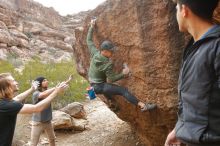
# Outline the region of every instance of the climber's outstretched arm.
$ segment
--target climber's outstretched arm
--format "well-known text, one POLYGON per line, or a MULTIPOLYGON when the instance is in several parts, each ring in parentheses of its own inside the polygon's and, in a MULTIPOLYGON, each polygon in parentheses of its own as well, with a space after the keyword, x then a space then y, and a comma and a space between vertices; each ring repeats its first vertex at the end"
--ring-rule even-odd
POLYGON ((93 56, 97 51, 98 53, 98 50, 95 45, 92 38, 93 34, 93 30, 95 25, 95 20, 91 20, 90 25, 90 27, 88 31, 87 38, 87 45, 89 49, 90 53, 90 56, 93 57, 93 56))

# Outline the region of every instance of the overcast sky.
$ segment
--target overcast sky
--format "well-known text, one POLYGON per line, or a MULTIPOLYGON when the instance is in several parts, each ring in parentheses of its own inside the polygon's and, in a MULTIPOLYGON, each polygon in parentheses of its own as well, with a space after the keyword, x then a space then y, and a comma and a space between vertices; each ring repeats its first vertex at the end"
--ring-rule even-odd
POLYGON ((47 7, 52 7, 62 15, 64 15, 76 13, 82 11, 86 11, 90 9, 93 9, 100 4, 106 0, 33 0, 42 4, 47 7))

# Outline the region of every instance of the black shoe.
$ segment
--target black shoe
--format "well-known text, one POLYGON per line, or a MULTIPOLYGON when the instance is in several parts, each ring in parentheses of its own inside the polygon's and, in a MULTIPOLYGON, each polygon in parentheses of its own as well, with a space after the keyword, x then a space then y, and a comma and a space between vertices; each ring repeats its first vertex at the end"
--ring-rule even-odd
POLYGON ((154 109, 158 106, 156 104, 152 103, 146 103, 144 107, 142 108, 141 109, 142 112, 147 111, 149 111, 154 109))

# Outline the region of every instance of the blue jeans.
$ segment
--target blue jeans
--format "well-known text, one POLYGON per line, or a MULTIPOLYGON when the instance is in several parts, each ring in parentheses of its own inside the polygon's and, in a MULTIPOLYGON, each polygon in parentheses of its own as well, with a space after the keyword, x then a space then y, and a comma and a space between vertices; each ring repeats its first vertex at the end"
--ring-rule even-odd
POLYGON ((114 84, 106 83, 91 83, 92 88, 93 87, 96 94, 102 94, 109 99, 111 99, 113 95, 119 95, 125 97, 127 101, 128 100, 131 103, 135 105, 137 105, 139 101, 136 97, 129 92, 128 89, 125 88, 114 84))

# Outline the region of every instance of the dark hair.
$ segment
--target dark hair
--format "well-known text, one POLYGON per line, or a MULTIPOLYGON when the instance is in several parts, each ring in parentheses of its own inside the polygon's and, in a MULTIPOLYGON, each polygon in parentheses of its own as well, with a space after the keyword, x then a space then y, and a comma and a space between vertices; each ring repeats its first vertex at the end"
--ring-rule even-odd
POLYGON ((47 79, 45 77, 42 76, 38 77, 34 80, 39 82, 39 86, 38 89, 40 91, 42 91, 42 81, 43 83, 44 79, 47 79))
POLYGON ((172 0, 175 2, 181 5, 183 4, 189 7, 190 9, 193 13, 201 18, 209 21, 212 20, 213 13, 218 4, 219 0, 172 0))

